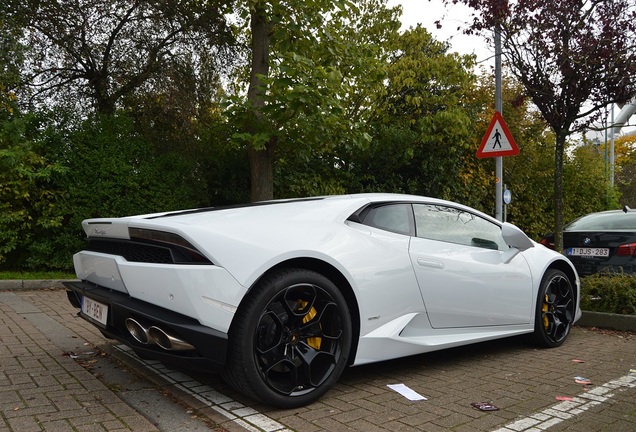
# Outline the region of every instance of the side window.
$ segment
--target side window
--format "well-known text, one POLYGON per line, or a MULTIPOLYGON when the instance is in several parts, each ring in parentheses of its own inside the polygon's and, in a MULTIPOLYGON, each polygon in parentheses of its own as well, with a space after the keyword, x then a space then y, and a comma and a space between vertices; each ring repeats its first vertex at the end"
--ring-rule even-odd
POLYGON ((409 235, 413 232, 412 225, 412 209, 410 204, 398 203, 400 204, 387 204, 372 208, 364 218, 363 223, 367 225, 385 230, 402 234, 409 235))
POLYGON ((472 213, 446 206, 417 204, 413 206, 414 211, 417 237, 495 250, 507 250, 508 248, 502 237, 501 228, 497 225, 472 213))

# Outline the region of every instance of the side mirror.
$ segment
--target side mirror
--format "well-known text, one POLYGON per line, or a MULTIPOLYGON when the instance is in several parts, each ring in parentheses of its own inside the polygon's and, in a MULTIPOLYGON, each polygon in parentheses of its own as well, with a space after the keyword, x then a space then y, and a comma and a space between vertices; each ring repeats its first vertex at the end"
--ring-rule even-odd
POLYGON ((514 225, 506 222, 502 226, 502 235, 505 242, 510 246, 519 250, 520 251, 524 251, 532 247, 534 247, 534 243, 530 239, 523 231, 514 225))
POLYGON ((503 223, 502 228, 502 235, 505 241, 511 248, 503 254, 502 258, 504 263, 510 262, 519 252, 524 251, 534 246, 534 244, 521 229, 509 223, 503 223))

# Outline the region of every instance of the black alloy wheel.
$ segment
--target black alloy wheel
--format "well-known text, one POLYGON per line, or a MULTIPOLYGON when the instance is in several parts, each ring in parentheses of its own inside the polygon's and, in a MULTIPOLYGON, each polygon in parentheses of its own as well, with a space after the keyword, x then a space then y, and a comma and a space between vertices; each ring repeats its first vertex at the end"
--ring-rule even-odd
POLYGON ((533 334, 534 341, 539 345, 545 347, 556 347, 561 345, 566 339, 571 329, 575 315, 575 297, 574 288, 568 277, 560 270, 551 269, 547 271, 542 280, 537 300, 535 320, 535 330, 533 334))
POLYGON ((230 331, 229 356, 224 376, 229 383, 246 394, 255 396, 266 404, 286 408, 302 406, 317 400, 337 381, 347 363, 351 344, 351 323, 348 306, 339 290, 329 279, 318 273, 302 269, 284 269, 267 276, 249 293, 240 308, 230 331))

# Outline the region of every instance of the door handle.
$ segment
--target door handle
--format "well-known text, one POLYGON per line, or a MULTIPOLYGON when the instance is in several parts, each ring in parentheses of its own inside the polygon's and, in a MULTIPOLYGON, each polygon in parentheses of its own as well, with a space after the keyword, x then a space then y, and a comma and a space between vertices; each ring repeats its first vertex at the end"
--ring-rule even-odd
POLYGON ((417 261, 418 265, 422 267, 434 268, 435 269, 442 269, 444 268, 444 264, 440 261, 422 258, 418 258, 417 261))

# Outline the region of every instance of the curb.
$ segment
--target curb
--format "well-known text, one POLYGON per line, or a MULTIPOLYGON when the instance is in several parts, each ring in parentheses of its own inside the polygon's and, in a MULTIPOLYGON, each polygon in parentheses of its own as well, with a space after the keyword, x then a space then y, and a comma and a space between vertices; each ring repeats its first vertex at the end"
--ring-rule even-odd
POLYGON ((60 289, 64 288, 63 282, 74 281, 77 280, 70 280, 64 279, 66 280, 0 280, 0 291, 5 290, 26 290, 49 289, 60 289))
MULTIPOLYGON (((587 311, 583 311, 582 317, 575 324, 582 327, 593 327, 623 331, 636 332, 636 315, 626 315, 587 311)), ((64 289, 63 282, 80 281, 77 279, 68 279, 64 280, 0 280, 0 291, 7 290, 27 290, 50 289, 64 289)))
POLYGON ((636 315, 627 315, 588 311, 583 311, 582 317, 576 323, 576 325, 584 327, 594 327, 606 329, 611 329, 619 331, 623 331, 636 332, 636 315))

